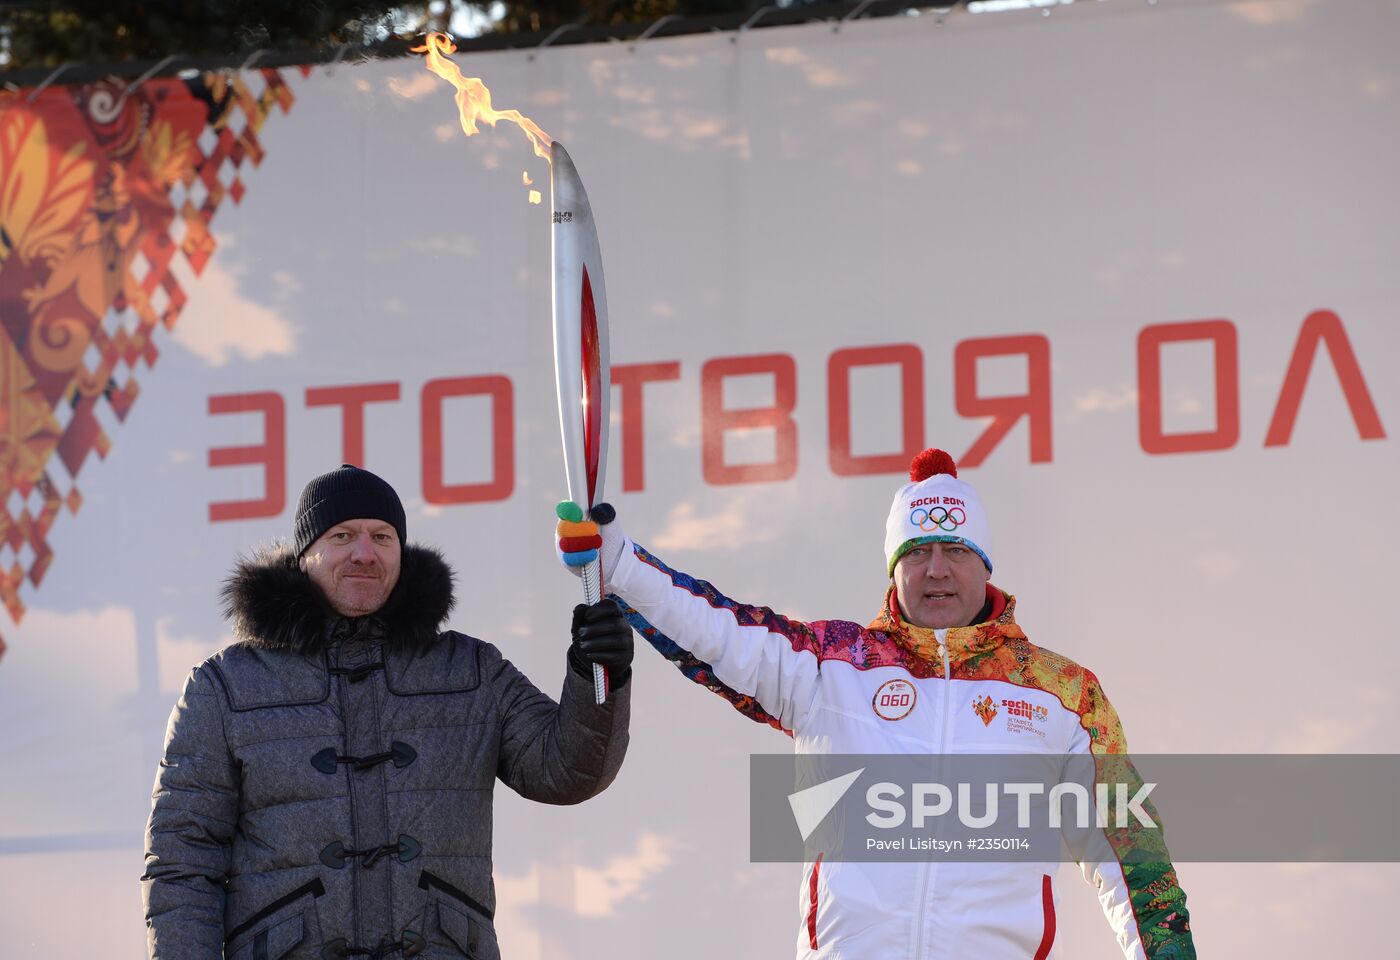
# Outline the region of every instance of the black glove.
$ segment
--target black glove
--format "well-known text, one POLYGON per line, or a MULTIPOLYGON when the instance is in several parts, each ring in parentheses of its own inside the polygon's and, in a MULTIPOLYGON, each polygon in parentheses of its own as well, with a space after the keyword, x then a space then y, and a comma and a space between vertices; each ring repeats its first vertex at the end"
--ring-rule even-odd
POLYGON ((620 688, 630 676, 630 666, 634 653, 634 640, 631 628, 615 601, 604 599, 593 605, 578 604, 574 609, 571 631, 573 641, 568 653, 568 660, 572 670, 591 680, 593 663, 599 664, 607 670, 612 688, 620 688))

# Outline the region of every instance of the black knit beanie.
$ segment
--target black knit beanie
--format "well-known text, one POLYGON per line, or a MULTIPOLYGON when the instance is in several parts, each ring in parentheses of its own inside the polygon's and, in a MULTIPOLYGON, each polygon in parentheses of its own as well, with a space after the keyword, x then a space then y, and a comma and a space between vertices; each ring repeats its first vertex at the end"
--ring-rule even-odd
POLYGON ((406 542, 406 526, 405 513, 399 497, 392 487, 377 475, 349 464, 344 464, 340 468, 321 475, 310 481, 301 493, 294 522, 294 545, 297 558, 327 530, 338 523, 353 519, 379 519, 395 528, 401 545, 406 542))

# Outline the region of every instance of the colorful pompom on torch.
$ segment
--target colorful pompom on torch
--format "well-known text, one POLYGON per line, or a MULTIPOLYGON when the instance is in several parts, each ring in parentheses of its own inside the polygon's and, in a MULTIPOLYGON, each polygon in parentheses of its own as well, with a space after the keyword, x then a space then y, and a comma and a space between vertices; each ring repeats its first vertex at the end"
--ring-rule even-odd
POLYGON ((910 481, 916 483, 927 479, 935 475, 944 474, 957 478, 957 468, 954 460, 948 453, 940 449, 927 448, 910 461, 910 481))
POLYGON ((596 559, 602 542, 597 522, 586 518, 581 507, 571 501, 561 501, 556 508, 556 515, 559 519, 556 530, 558 548, 563 562, 570 567, 581 567, 596 559))

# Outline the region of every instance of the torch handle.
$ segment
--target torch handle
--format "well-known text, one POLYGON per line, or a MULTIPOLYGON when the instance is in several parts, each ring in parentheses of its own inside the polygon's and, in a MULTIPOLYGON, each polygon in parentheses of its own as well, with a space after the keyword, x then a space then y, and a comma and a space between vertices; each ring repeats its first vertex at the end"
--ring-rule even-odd
MULTIPOLYGON (((601 560, 594 560, 583 566, 582 579, 585 601, 588 605, 597 604, 602 598, 601 560)), ((606 702, 609 690, 607 674, 605 670, 599 663, 592 664, 593 674, 595 703, 600 705, 606 702)))

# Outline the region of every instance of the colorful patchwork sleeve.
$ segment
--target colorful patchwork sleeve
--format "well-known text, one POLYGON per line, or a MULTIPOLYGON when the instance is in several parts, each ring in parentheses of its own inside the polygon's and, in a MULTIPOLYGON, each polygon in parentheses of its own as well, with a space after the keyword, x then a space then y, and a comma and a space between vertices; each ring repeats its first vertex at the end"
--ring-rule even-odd
MULTIPOLYGON (((1101 904, 1128 960, 1194 960, 1195 955, 1185 894, 1179 883, 1160 829, 1145 829, 1124 803, 1120 818, 1118 783, 1126 784, 1124 798, 1133 798, 1144 784, 1128 753, 1120 721, 1093 674, 1086 671, 1078 712, 1084 736, 1081 746, 1093 756, 1095 782, 1109 785, 1107 823, 1100 836, 1108 842, 1093 845, 1100 853, 1080 860, 1085 879, 1097 888, 1101 904)), ((1148 798, 1141 803, 1149 819, 1160 826, 1162 821, 1148 798)))
POLYGON ((741 604, 723 595, 710 584, 671 569, 640 546, 628 544, 608 585, 612 597, 621 604, 635 629, 686 676, 725 698, 744 715, 790 733, 801 729, 818 691, 820 640, 812 626, 782 616, 765 607, 741 604))

